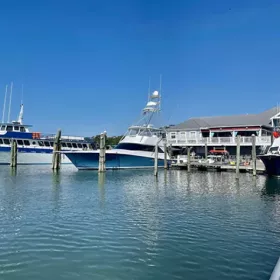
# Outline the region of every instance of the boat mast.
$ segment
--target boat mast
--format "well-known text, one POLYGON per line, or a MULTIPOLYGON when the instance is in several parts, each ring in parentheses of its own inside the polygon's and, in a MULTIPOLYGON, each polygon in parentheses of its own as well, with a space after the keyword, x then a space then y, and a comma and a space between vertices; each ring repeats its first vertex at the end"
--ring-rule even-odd
POLYGON ((21 99, 20 112, 18 118, 18 122, 21 124, 23 124, 23 114, 24 110, 23 99, 23 85, 22 83, 22 88, 21 99))
POLYGON ((8 87, 8 85, 6 85, 5 93, 4 100, 3 108, 2 119, 2 123, 4 123, 5 114, 6 102, 8 87))
POLYGON ((10 113, 11 106, 12 96, 13 86, 13 82, 11 82, 10 95, 9 105, 8 114, 8 124, 10 121, 10 115, 11 111, 10 113))

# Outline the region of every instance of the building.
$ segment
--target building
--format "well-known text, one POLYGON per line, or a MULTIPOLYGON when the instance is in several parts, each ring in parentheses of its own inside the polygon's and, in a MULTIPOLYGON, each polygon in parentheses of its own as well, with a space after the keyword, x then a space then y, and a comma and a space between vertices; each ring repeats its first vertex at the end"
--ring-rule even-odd
POLYGON ((278 107, 276 107, 258 114, 233 115, 231 116, 221 116, 207 117, 191 118, 177 125, 167 127, 167 140, 169 144, 181 151, 188 147, 192 147, 192 150, 198 155, 204 155, 205 151, 205 145, 207 145, 208 150, 219 148, 226 149, 230 154, 235 155, 236 153, 236 144, 237 136, 240 135, 241 139, 241 154, 246 155, 251 155, 252 139, 253 133, 256 137, 257 154, 265 150, 271 145, 273 128, 280 126, 280 111, 278 107))

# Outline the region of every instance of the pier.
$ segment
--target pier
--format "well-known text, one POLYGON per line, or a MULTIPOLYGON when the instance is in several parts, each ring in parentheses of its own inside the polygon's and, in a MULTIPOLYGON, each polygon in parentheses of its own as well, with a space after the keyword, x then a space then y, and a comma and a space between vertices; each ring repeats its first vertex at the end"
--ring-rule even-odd
MULTIPOLYGON (((191 169, 194 169, 202 171, 223 171, 236 172, 236 165, 233 165, 225 163, 203 163, 199 162, 196 160, 192 161, 191 160, 189 165, 191 169)), ((248 164, 250 165, 240 165, 239 168, 239 172, 242 173, 248 172, 253 173, 254 167, 253 169, 253 164, 248 164)), ((265 168, 261 161, 257 161, 256 164, 256 173, 259 174, 265 174, 265 168)), ((175 164, 171 164, 171 168, 184 170, 184 169, 188 170, 188 164, 186 163, 173 163, 175 164)))

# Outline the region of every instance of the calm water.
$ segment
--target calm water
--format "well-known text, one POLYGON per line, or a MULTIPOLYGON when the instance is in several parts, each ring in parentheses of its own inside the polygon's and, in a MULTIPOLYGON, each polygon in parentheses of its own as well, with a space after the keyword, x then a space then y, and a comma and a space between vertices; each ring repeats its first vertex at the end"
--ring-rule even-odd
POLYGON ((60 174, 54 176, 48 167, 19 167, 15 175, 8 167, 1 167, 0 172, 0 279, 123 279, 268 279, 280 254, 280 181, 261 176, 254 180, 251 175, 243 174, 237 184, 233 173, 193 173, 188 175, 186 171, 161 171, 157 183, 151 171, 124 171, 108 172, 99 178, 96 172, 79 172, 72 168, 64 168, 60 174))

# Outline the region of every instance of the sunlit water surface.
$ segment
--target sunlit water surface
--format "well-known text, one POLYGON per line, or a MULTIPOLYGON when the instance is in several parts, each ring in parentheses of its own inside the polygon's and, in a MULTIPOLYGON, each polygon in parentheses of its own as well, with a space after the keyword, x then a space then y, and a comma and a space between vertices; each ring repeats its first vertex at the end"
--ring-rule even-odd
POLYGON ((242 174, 239 182, 235 180, 235 173, 200 173, 196 172, 189 174, 185 171, 160 171, 156 181, 151 170, 125 171, 111 171, 99 176, 97 172, 79 171, 71 167, 63 168, 59 174, 53 174, 49 167, 18 167, 17 172, 12 172, 9 167, 1 167, 0 172, 0 279, 70 279, 244 279, 268 279, 280 254, 280 180, 260 176, 255 179, 250 174, 242 174))

